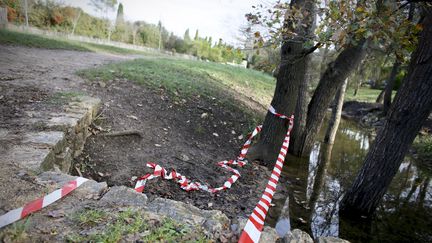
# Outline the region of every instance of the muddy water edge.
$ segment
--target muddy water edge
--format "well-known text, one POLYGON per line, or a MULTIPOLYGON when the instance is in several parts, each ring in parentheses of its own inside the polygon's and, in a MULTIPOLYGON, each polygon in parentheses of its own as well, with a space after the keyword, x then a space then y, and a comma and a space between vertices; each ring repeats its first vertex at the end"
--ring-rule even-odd
MULTIPOLYGON (((407 156, 402 163, 373 219, 360 222, 354 222, 340 221, 338 213, 340 200, 353 181, 374 138, 374 131, 360 127, 352 121, 343 120, 340 125, 334 146, 322 143, 324 135, 323 133, 317 141, 309 158, 301 159, 294 157, 288 157, 284 169, 280 195, 274 199, 275 205, 270 212, 267 221, 269 225, 275 226, 281 213, 282 208, 289 195, 289 216, 291 228, 299 228, 309 233, 315 238, 322 236, 335 236, 355 242, 432 242, 432 194, 431 171, 419 161, 407 156)), ((288 211, 283 214, 288 215, 288 211)))

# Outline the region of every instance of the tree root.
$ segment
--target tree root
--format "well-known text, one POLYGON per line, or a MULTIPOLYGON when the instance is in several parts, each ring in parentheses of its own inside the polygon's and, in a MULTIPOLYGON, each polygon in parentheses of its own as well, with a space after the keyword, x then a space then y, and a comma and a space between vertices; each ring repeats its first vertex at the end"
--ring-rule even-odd
POLYGON ((122 131, 107 133, 102 133, 98 135, 103 136, 110 137, 125 136, 139 136, 141 138, 143 137, 141 133, 142 132, 140 132, 136 130, 125 130, 127 131, 122 131))

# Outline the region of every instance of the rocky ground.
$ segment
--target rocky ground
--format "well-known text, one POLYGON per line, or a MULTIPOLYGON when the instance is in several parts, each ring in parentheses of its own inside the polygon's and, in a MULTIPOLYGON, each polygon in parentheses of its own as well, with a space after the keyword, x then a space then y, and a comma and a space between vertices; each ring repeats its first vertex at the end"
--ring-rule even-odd
MULTIPOLYGON (((167 94, 164 89, 148 88, 136 84, 131 80, 115 79, 105 83, 88 83, 75 74, 78 70, 127 59, 131 57, 59 50, 49 50, 0 45, 0 161, 0 215, 19 207, 60 187, 75 177, 67 175, 71 173, 92 179, 61 200, 28 217, 0 230, 0 240, 5 242, 66 241, 75 242, 92 241, 151 242, 161 240, 178 242, 189 241, 236 242, 249 214, 257 201, 269 175, 267 168, 251 163, 239 170, 242 176, 231 190, 212 195, 205 192, 184 192, 174 182, 157 179, 149 182, 144 194, 134 192, 132 177, 141 176, 151 171, 144 164, 149 161, 157 162, 168 168, 173 168, 192 179, 218 187, 231 175, 216 165, 217 161, 236 158, 247 133, 254 127, 243 112, 233 106, 227 107, 215 97, 181 97, 167 94), (109 136, 113 133, 132 130, 135 134, 122 136, 109 136)), ((281 242, 313 242, 309 235, 299 230, 294 230, 281 242)), ((275 242, 278 237, 274 229, 266 226, 260 242, 275 242)), ((342 242, 337 239, 322 238, 320 242, 342 242)))
MULTIPOLYGON (((129 57, 80 52, 36 49, 12 46, 0 46, 0 141, 1 163, 0 182, 0 215, 21 206, 58 188, 72 178, 68 173, 73 172, 99 181, 89 181, 62 200, 25 219, 0 230, 0 239, 6 242, 67 241, 81 242, 87 240, 100 241, 106 239, 128 241, 143 239, 152 241, 168 237, 172 240, 179 241, 210 239, 223 242, 236 241, 245 221, 245 217, 252 209, 257 200, 269 174, 267 169, 255 164, 250 164, 241 170, 242 178, 231 190, 215 195, 200 192, 186 193, 172 182, 158 180, 150 181, 145 194, 139 194, 133 191, 130 178, 149 172, 144 166, 149 159, 169 168, 174 168, 191 178, 217 186, 224 182, 230 174, 217 167, 214 163, 224 159, 235 158, 247 132, 251 128, 244 114, 238 110, 227 110, 214 98, 191 97, 184 99, 167 95, 163 89, 147 89, 128 80, 113 80, 105 84, 87 83, 76 75, 76 71, 115 61, 121 61, 129 57), (131 129, 137 131, 141 136, 105 136, 105 133, 131 129), (99 113, 95 112, 100 105, 99 113)), ((275 241, 277 237, 273 229, 266 227, 262 240, 269 242, 275 241)))

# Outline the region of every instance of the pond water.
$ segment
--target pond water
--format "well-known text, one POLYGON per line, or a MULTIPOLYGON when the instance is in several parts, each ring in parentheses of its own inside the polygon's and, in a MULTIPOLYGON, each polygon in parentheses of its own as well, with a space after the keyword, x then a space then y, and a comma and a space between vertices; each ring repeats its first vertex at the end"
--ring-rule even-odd
POLYGON ((308 159, 301 159, 294 157, 288 157, 282 174, 285 179, 281 181, 286 189, 284 196, 275 198, 274 203, 277 205, 270 210, 267 223, 282 231, 288 227, 301 229, 309 233, 315 238, 322 236, 335 236, 355 242, 432 242, 432 190, 431 173, 427 168, 408 156, 404 160, 392 182, 390 187, 377 211, 376 216, 371 220, 360 222, 349 222, 340 220, 338 213, 340 200, 355 178, 366 154, 374 139, 369 130, 363 129, 350 121, 341 121, 334 146, 322 143, 323 134, 315 144, 313 150, 308 159), (283 206, 289 204, 289 210, 281 214, 283 206))

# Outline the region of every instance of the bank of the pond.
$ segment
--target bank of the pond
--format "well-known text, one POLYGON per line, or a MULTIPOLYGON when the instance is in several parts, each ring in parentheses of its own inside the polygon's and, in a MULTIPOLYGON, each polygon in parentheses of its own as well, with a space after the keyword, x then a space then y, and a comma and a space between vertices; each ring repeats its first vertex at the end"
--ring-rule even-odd
POLYGON ((420 161, 415 159, 411 156, 406 157, 400 167, 373 220, 368 222, 356 222, 352 224, 340 221, 338 213, 339 208, 338 203, 344 193, 350 186, 358 171, 369 148, 373 142, 374 136, 370 129, 363 128, 353 121, 343 120, 338 131, 335 143, 332 147, 321 142, 323 135, 318 139, 310 156, 307 160, 289 157, 284 172, 285 186, 282 191, 285 197, 277 197, 276 206, 270 214, 269 223, 273 225, 277 222, 278 213, 289 194, 291 227, 299 228, 312 234, 314 238, 322 236, 335 236, 355 242, 430 242, 432 238, 432 196, 431 171, 420 161))

